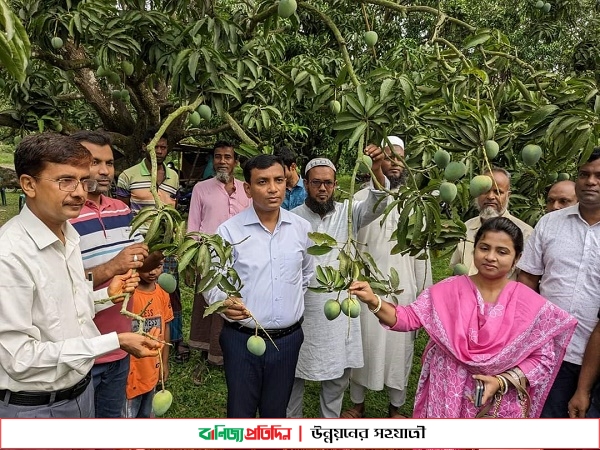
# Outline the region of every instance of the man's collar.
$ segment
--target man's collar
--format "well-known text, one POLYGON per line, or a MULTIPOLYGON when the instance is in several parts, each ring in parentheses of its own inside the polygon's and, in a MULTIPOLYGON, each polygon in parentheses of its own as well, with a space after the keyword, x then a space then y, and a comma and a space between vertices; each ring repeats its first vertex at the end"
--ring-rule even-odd
MULTIPOLYGON (((262 227, 262 224, 255 210, 254 205, 253 205, 248 208, 244 211, 247 211, 245 220, 244 225, 260 224, 262 227)), ((288 211, 280 207, 279 214, 278 222, 277 223, 277 228, 283 222, 287 223, 291 223, 291 213, 288 211)))
MULTIPOLYGON (((21 222, 25 230, 37 246, 40 251, 60 240, 25 204, 20 212, 21 222)), ((66 240, 71 241, 76 244, 79 242, 79 236, 70 223, 66 222, 65 223, 62 228, 66 240)))
MULTIPOLYGON (((149 168, 148 168, 146 164, 146 160, 145 158, 141 161, 140 166, 140 171, 141 175, 146 176, 151 176, 151 172, 149 168)), ((170 178, 169 173, 169 169, 164 163, 160 164, 162 165, 165 171, 165 177, 166 179, 170 178)))

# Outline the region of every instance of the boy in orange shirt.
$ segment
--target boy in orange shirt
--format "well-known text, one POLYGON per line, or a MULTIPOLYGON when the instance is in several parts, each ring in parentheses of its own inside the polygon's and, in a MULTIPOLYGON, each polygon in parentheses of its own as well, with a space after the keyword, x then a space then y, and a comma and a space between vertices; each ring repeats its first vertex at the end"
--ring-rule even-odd
MULTIPOLYGON (((173 318, 173 312, 171 306, 169 294, 160 287, 157 283, 158 276, 163 272, 163 260, 160 265, 149 272, 139 272, 140 281, 130 300, 129 310, 145 318, 145 331, 149 333, 152 328, 158 328, 160 332, 157 338, 168 343, 170 337, 168 324, 173 318)), ((131 356, 130 367, 126 389, 126 403, 123 413, 124 418, 147 418, 152 417, 152 402, 155 392, 155 388, 160 379, 160 365, 158 356, 139 359, 131 356)), ((165 382, 168 376, 168 360, 169 346, 165 344, 161 350, 165 382)), ((138 330, 139 322, 134 320, 132 326, 134 332, 138 330)))

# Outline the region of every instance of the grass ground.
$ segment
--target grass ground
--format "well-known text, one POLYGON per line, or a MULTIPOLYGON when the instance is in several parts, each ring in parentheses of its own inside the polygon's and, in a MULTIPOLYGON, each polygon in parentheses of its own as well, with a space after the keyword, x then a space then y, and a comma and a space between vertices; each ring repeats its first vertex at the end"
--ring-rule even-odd
MULTIPOLYGON (((198 354, 193 352, 189 361, 185 363, 177 363, 171 360, 171 370, 169 380, 167 384, 173 395, 175 400, 167 416, 174 418, 225 417, 226 413, 226 391, 224 375, 221 369, 215 368, 209 368, 201 386, 196 386, 193 382, 193 371, 201 362, 198 354)), ((412 372, 409 384, 406 404, 400 410, 401 414, 411 417, 415 390, 420 369, 420 357, 427 341, 426 333, 420 332, 415 345, 415 353, 412 372)), ((368 392, 366 400, 366 417, 387 417, 388 411, 388 400, 385 392, 368 392)), ((319 401, 319 383, 308 382, 306 387, 304 413, 305 417, 318 417, 319 401)), ((7 206, 0 206, 0 225, 18 213, 19 192, 7 192, 7 206)), ((182 295, 184 326, 184 336, 189 336, 189 329, 193 296, 192 291, 186 287, 182 287, 182 295)), ((448 258, 432 258, 434 282, 440 280, 450 275, 448 267, 448 258)), ((348 177, 341 176, 339 182, 345 190, 349 184, 348 177)), ((347 394, 344 403, 344 409, 351 406, 350 401, 347 394)))

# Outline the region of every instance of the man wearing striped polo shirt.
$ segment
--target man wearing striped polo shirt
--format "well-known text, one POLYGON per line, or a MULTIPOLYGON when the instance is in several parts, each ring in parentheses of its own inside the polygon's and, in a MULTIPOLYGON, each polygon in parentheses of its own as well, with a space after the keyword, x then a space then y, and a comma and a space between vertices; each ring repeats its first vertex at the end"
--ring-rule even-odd
MULTIPOLYGON (((90 174, 90 178, 97 181, 98 187, 94 192, 89 192, 85 203, 78 217, 69 221, 81 236, 80 245, 86 276, 92 281, 95 290, 106 287, 115 275, 125 274, 129 269, 140 269, 144 263, 153 264, 148 258, 148 247, 142 243, 143 237, 138 235, 130 239, 130 223, 133 216, 129 207, 122 202, 107 196, 114 177, 114 162, 110 136, 106 133, 94 131, 81 131, 71 135, 89 150, 93 158, 90 174)), ((96 359, 92 372, 95 394, 95 413, 97 418, 119 418, 125 399, 125 390, 129 367, 129 355, 120 348, 96 359)), ((120 313, 122 304, 118 303, 113 306, 97 313, 93 321, 101 333, 106 334, 114 331, 118 333, 131 331, 132 327, 131 320, 120 313)))
MULTIPOLYGON (((127 204, 135 214, 144 207, 155 207, 155 201, 151 191, 151 161, 147 146, 157 133, 158 128, 148 128, 145 133, 143 139, 143 150, 146 156, 141 162, 125 170, 119 175, 116 193, 117 198, 127 204)), ((164 204, 175 206, 177 193, 179 186, 179 177, 177 172, 167 166, 164 162, 168 154, 168 137, 165 132, 155 145, 157 165, 157 192, 160 199, 164 204)), ((174 319, 170 323, 170 338, 175 350, 175 361, 184 362, 189 358, 189 348, 183 342, 182 309, 179 286, 177 283, 176 290, 170 294, 171 305, 173 310, 174 319)), ((172 274, 178 281, 177 261, 172 257, 166 257, 164 264, 164 271, 172 274)))

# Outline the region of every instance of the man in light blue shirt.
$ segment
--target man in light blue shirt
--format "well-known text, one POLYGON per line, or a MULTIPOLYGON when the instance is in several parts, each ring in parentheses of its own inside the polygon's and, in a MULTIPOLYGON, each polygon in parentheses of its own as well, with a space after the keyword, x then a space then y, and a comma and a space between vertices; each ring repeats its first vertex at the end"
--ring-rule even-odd
MULTIPOLYGON (((238 303, 231 306, 224 312, 225 322, 220 339, 224 361, 224 367, 228 391, 227 418, 255 418, 257 410, 262 418, 286 418, 286 405, 291 394, 300 347, 303 341, 302 323, 304 310, 304 295, 314 271, 314 260, 306 251, 313 244, 307 236, 311 230, 309 222, 281 208, 286 184, 283 163, 278 157, 271 155, 259 155, 248 160, 244 166, 245 192, 253 201, 252 206, 226 221, 218 228, 217 233, 229 242, 236 243, 233 253, 234 267, 244 285, 238 303), (257 335, 263 335, 267 346, 266 351, 261 357, 250 353, 246 346, 249 337, 255 334, 256 323, 249 317, 248 310, 253 314, 277 345, 277 350, 260 329, 257 335)), ((209 304, 225 298, 225 294, 216 288, 204 293, 209 304)))
POLYGON ((297 155, 293 150, 288 147, 281 147, 274 152, 274 154, 282 159, 285 170, 286 183, 285 198, 282 204, 282 208, 290 211, 294 208, 303 204, 307 195, 303 180, 298 174, 297 155))

